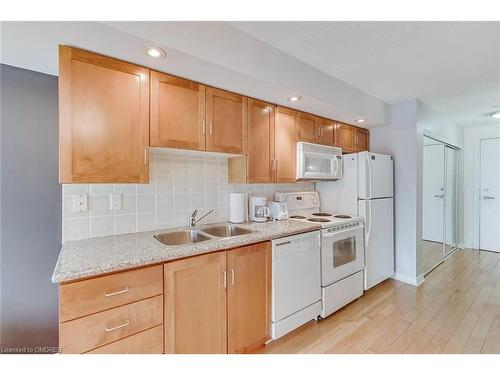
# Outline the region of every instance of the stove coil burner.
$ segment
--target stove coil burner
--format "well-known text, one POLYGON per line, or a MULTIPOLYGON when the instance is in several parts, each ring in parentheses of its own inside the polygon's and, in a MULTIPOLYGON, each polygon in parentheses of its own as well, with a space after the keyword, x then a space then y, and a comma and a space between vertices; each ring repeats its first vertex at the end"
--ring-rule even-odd
POLYGON ((333 217, 338 218, 348 219, 352 218, 352 217, 348 215, 338 214, 340 215, 336 215, 333 217))
POLYGON ((314 216, 322 216, 320 217, 332 216, 332 214, 323 212, 319 212, 311 214, 314 216))
POLYGON ((307 221, 316 222, 330 222, 330 220, 322 218, 310 218, 306 220, 309 220, 307 221))
POLYGON ((293 215, 295 216, 290 216, 291 219, 304 219, 307 217, 299 215, 293 215))

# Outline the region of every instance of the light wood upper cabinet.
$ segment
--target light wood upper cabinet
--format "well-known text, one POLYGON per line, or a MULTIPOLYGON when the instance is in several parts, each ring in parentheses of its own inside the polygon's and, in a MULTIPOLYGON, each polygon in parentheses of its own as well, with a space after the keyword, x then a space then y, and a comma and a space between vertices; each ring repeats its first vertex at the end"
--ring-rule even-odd
POLYGON ((369 150, 369 133, 368 129, 356 128, 355 137, 355 145, 356 151, 360 152, 361 151, 365 151, 369 150))
POLYGON ((244 247, 227 252, 228 286, 228 353, 242 353, 254 351, 257 347, 261 346, 270 338, 271 284, 271 244, 267 242, 244 247))
POLYGON ((147 149, 149 142, 149 70, 145 68, 92 53, 65 46, 60 46, 59 53, 59 123, 60 145, 60 183, 119 182, 139 183, 148 181, 148 166, 147 149))
POLYGON ((164 272, 165 278, 165 334, 166 342, 165 349, 166 353, 203 353, 214 354, 227 352, 226 317, 226 290, 225 285, 226 255, 224 251, 185 259, 166 264, 164 272))
POLYGON ((336 122, 330 120, 324 119, 320 119, 319 121, 318 130, 319 139, 318 137, 318 143, 325 145, 331 146, 335 146, 334 139, 334 135, 336 122))
POLYGON ((200 150, 205 150, 205 86, 192 81, 157 72, 151 70, 151 89, 150 146, 200 150))
POLYGON ((209 87, 206 90, 206 115, 207 127, 206 150, 209 151, 240 154, 246 152, 246 106, 247 98, 240 95, 209 87))
POLYGON ((274 153, 275 143, 274 139, 275 123, 275 106, 271 104, 256 100, 248 99, 248 166, 247 164, 248 171, 247 182, 254 183, 261 183, 272 182, 274 177, 274 153))
POLYGON ((337 123, 335 127, 335 146, 341 147, 344 153, 356 152, 365 151, 369 150, 369 131, 366 129, 360 128, 346 124, 341 123, 337 123))
POLYGON ((282 107, 277 107, 276 113, 275 136, 275 171, 276 175, 275 180, 277 182, 296 182, 296 153, 297 131, 297 111, 282 107))
POLYGON ((345 124, 341 123, 337 123, 335 131, 335 146, 342 148, 343 152, 355 152, 355 146, 354 141, 355 137, 355 127, 345 124))
POLYGON ((303 142, 316 143, 318 142, 318 125, 319 119, 315 116, 306 113, 298 112, 297 118, 298 128, 298 140, 303 142))

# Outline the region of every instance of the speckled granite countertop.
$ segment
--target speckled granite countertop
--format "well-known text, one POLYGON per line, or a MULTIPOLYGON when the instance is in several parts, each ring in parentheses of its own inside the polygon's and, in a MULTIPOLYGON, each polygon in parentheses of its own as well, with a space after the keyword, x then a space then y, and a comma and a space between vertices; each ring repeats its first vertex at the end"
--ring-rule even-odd
MULTIPOLYGON (((66 282, 84 278, 137 267, 159 263, 192 256, 251 244, 291 235, 321 229, 319 224, 290 220, 261 223, 250 223, 238 224, 236 225, 253 231, 255 233, 229 238, 214 238, 205 242, 176 246, 166 246, 154 238, 155 234, 168 232, 176 229, 145 232, 96 238, 69 242, 63 244, 52 278, 53 283, 66 282)), ((202 226, 196 229, 202 229, 202 226)))

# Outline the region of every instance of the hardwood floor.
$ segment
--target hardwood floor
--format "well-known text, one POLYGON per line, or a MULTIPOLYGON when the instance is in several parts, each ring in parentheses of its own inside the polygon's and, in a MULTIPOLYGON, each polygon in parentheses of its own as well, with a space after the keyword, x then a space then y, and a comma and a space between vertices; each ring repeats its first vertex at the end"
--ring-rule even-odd
POLYGON ((329 317, 318 322, 311 322, 282 338, 267 345, 259 353, 462 353, 500 353, 500 254, 473 250, 457 250, 453 255, 427 275, 424 283, 418 288, 393 280, 388 280, 373 288, 360 298, 329 317))
POLYGON ((443 244, 441 243, 430 241, 422 240, 422 268, 425 274, 433 268, 443 260, 444 254, 443 244))

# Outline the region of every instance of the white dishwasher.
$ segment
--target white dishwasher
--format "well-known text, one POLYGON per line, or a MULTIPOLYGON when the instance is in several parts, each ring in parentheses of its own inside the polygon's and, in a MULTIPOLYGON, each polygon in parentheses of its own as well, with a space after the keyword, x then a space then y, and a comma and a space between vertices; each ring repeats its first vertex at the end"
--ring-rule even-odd
POLYGON ((321 278, 320 247, 320 231, 316 231, 277 239, 272 241, 272 320, 272 338, 277 339, 297 328, 310 320, 317 319, 321 312, 321 278))

